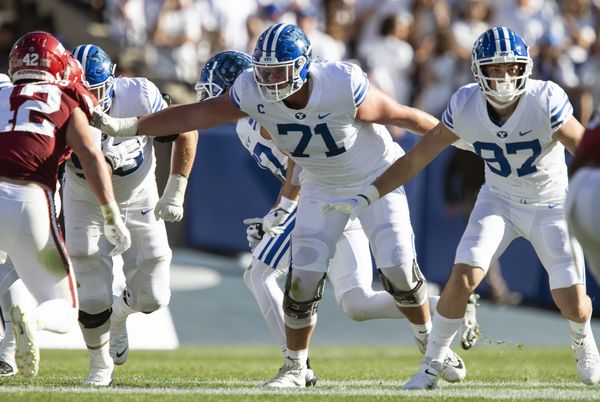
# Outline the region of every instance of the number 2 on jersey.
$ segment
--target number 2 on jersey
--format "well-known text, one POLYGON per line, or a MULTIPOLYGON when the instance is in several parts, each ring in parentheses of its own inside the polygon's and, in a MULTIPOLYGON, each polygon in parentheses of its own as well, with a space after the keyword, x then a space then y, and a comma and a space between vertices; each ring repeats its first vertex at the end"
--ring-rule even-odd
POLYGON ((304 153, 309 143, 314 135, 320 135, 327 149, 325 153, 327 157, 338 155, 345 152, 346 150, 344 146, 338 147, 333 136, 329 130, 326 123, 321 123, 315 126, 314 133, 309 126, 305 125, 290 123, 292 124, 277 124, 278 134, 283 135, 287 135, 291 132, 298 132, 302 134, 299 142, 295 149, 291 153, 292 156, 297 157, 310 157, 309 154, 304 153))
POLYGON ((47 95, 45 100, 31 98, 24 101, 17 107, 16 112, 10 108, 10 99, 13 91, 6 90, 0 91, 0 133, 5 132, 17 131, 34 133, 49 136, 53 136, 55 131, 55 125, 50 121, 46 119, 34 118, 29 112, 36 111, 46 115, 57 112, 60 108, 62 92, 56 85, 26 85, 21 87, 18 95, 26 97, 33 97, 34 94, 42 93, 47 95))
MULTIPOLYGON (((508 177, 512 172, 510 163, 506 157, 502 148, 497 143, 480 142, 478 141, 473 144, 475 152, 484 160, 491 171, 503 177, 508 177)), ((528 175, 537 171, 537 169, 534 163, 537 158, 541 153, 541 145, 538 139, 522 142, 506 143, 506 154, 512 155, 521 152, 530 152, 531 154, 516 171, 517 175, 520 177, 528 175)))

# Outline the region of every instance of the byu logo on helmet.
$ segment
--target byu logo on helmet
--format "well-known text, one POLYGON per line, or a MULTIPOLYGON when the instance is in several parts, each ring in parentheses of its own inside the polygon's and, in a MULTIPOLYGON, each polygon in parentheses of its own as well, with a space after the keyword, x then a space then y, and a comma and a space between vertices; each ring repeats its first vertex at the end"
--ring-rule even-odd
POLYGON ((496 108, 503 109, 514 103, 525 90, 527 78, 531 75, 533 63, 529 53, 528 47, 522 38, 507 27, 495 27, 489 29, 482 34, 475 43, 472 54, 472 63, 471 67, 475 80, 479 85, 489 103, 496 108), (517 74, 509 77, 491 76, 487 71, 489 65, 517 65, 517 74))
POLYGON ((300 89, 307 79, 311 62, 311 44, 303 31, 295 25, 280 23, 270 27, 262 33, 257 41, 253 56, 254 77, 261 95, 265 100, 273 102, 283 100, 300 89))
POLYGON ((245 70, 252 67, 252 60, 249 55, 236 51, 225 51, 215 55, 208 60, 202 69, 195 86, 197 101, 215 97, 220 95, 231 87, 239 75, 245 70))
POLYGON ((114 73, 116 65, 112 61, 106 52, 105 52, 98 46, 91 44, 86 44, 75 47, 72 53, 81 64, 85 74, 85 78, 89 84, 90 91, 97 97, 99 103, 102 107, 102 110, 106 112, 112 104, 114 73))

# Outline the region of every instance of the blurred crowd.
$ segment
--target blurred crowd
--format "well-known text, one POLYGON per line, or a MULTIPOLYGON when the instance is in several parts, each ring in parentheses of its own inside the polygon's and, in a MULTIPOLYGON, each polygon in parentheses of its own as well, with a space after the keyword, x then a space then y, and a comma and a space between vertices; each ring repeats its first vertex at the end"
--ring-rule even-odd
MULTIPOLYGON (((586 125, 600 99, 600 43, 596 40, 600 27, 600 0, 225 0, 68 0, 87 7, 91 20, 105 25, 122 54, 137 55, 138 62, 151 70, 150 77, 188 85, 194 83, 201 67, 210 56, 227 48, 252 53, 256 38, 268 25, 283 21, 297 24, 306 32, 313 44, 313 55, 328 60, 352 59, 368 71, 372 82, 389 92, 401 103, 416 106, 436 116, 441 114, 451 93, 460 86, 473 80, 470 70, 471 49, 476 38, 490 26, 505 25, 523 36, 529 45, 534 58, 534 78, 553 80, 566 90, 575 108, 575 115, 586 125)), ((4 66, 8 51, 17 34, 30 28, 23 20, 33 16, 32 0, 16 1, 21 17, 11 19, 0 13, 0 66, 4 66)), ((35 27, 54 32, 51 20, 35 27)))

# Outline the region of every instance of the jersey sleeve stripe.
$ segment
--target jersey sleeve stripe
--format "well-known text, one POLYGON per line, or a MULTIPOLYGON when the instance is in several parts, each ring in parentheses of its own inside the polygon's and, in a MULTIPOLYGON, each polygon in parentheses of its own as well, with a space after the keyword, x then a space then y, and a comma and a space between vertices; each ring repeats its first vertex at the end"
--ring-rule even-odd
POLYGON ((152 111, 155 112, 164 109, 162 102, 162 98, 160 98, 156 97, 152 106, 152 111))
POLYGON ((569 112, 572 112, 572 107, 568 99, 567 99, 560 108, 559 112, 554 113, 554 112, 555 111, 551 112, 551 122, 553 126, 555 124, 557 120, 563 120, 565 115, 569 114, 569 112))
POLYGON ((234 105, 237 109, 241 109, 240 105, 240 101, 235 89, 235 87, 232 87, 229 92, 229 94, 230 98, 234 105))
POLYGON ((363 80, 354 92, 354 102, 357 108, 363 102, 366 97, 367 92, 370 85, 369 84, 366 73, 363 72, 363 80))
POLYGON ((449 108, 443 113, 442 118, 442 119, 444 123, 448 128, 453 129, 454 129, 453 122, 453 120, 449 112, 449 108))

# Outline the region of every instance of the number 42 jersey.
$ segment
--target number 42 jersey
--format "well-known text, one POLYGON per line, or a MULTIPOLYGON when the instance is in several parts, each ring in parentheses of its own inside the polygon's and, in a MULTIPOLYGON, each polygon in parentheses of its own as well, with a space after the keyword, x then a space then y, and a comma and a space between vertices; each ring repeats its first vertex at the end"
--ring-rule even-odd
POLYGON ((554 82, 528 79, 525 92, 521 96, 518 105, 507 121, 500 125, 490 119, 485 97, 477 84, 469 84, 460 88, 455 92, 442 116, 442 120, 446 127, 468 144, 485 162, 485 180, 489 190, 519 203, 554 205, 564 201, 568 185, 567 167, 565 161, 564 146, 557 140, 553 138, 554 133, 572 116, 573 108, 565 92, 554 82))

